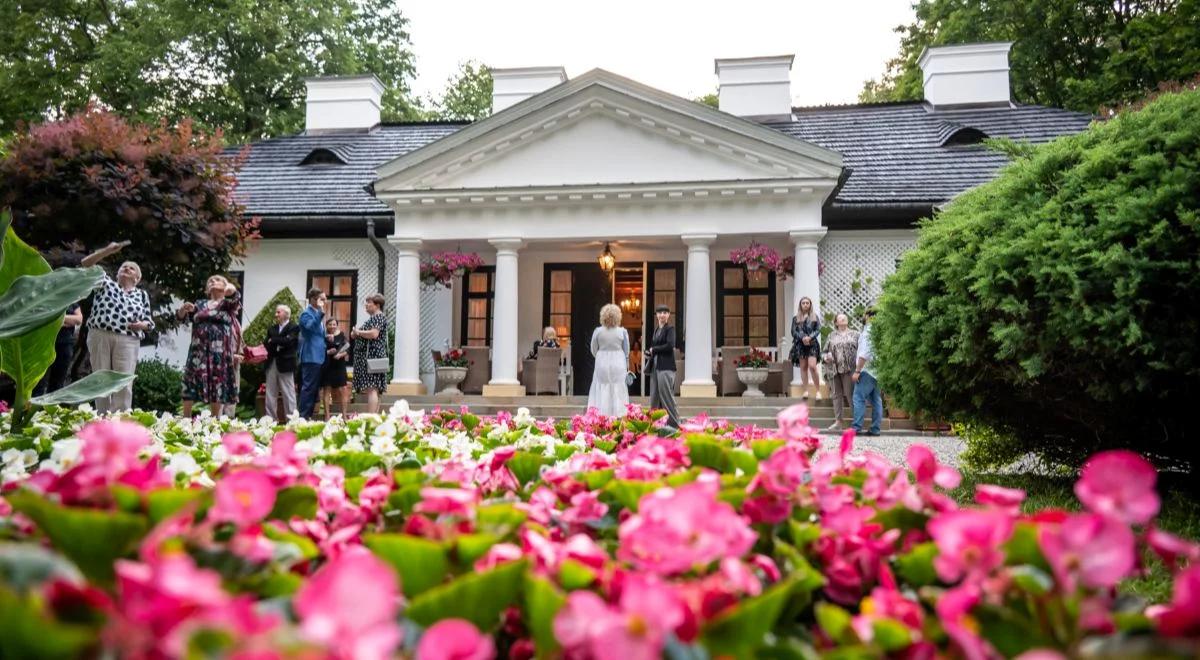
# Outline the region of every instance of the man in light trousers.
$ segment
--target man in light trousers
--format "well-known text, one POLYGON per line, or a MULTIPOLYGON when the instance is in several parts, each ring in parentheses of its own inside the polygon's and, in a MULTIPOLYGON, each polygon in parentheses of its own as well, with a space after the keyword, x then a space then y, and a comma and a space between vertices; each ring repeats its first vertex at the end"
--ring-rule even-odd
POLYGON ((650 409, 664 408, 668 414, 668 425, 678 430, 680 423, 674 397, 674 386, 677 368, 674 354, 676 343, 675 328, 668 324, 671 312, 667 305, 657 305, 656 310, 657 326, 651 340, 649 348, 644 352, 648 359, 646 371, 649 377, 650 409))
POLYGON ((287 305, 280 304, 276 307, 275 314, 276 324, 268 328, 267 334, 264 344, 268 356, 265 366, 266 381, 265 406, 266 416, 279 421, 277 398, 282 393, 283 418, 290 416, 296 409, 296 389, 294 379, 297 361, 300 327, 290 319, 291 311, 287 305))
POLYGON ((875 314, 874 309, 868 309, 864 316, 864 326, 859 338, 855 373, 851 376, 855 384, 852 397, 853 411, 853 428, 857 434, 862 432, 866 404, 869 396, 872 407, 872 424, 867 436, 880 436, 883 411, 882 395, 876 379, 871 370, 871 365, 874 358, 871 340, 871 321, 875 314))

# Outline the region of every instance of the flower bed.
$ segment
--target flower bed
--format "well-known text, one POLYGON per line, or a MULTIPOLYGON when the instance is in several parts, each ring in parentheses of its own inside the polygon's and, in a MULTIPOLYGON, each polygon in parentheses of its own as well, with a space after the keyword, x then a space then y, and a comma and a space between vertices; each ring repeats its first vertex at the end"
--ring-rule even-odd
POLYGON ((1095 456, 1075 488, 1087 513, 1019 512, 1023 492, 979 485, 974 508, 958 508, 946 493, 960 478, 922 445, 909 446, 906 467, 853 449, 849 432, 835 451, 822 451, 802 405, 783 412, 777 432, 696 419, 674 438, 639 408, 620 423, 592 414, 554 422, 519 414, 480 418, 463 411, 414 411, 399 403, 385 415, 276 426, 136 413, 123 420, 95 420, 89 411, 38 411, 26 433, 3 438, 0 573, 0 656, 94 656, 103 649, 124 657, 305 657, 528 658, 535 655, 583 658, 811 657, 822 652, 848 657, 1014 656, 1037 648, 1075 655, 1102 641, 1107 652, 1129 658, 1120 645, 1161 651, 1200 631, 1200 568, 1188 567, 1200 548, 1152 527, 1158 507, 1153 467, 1129 451, 1095 456), (1175 600, 1152 608, 1114 598, 1114 585, 1136 572, 1145 547, 1177 571, 1175 600))

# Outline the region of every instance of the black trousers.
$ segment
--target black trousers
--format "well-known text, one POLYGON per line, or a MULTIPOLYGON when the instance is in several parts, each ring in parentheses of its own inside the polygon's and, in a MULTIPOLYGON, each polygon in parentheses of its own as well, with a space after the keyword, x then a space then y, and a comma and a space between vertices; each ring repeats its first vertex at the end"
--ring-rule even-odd
POLYGON ((74 353, 74 343, 73 338, 71 342, 61 342, 55 344, 55 359, 46 373, 33 390, 34 397, 54 392, 66 386, 69 372, 74 353))

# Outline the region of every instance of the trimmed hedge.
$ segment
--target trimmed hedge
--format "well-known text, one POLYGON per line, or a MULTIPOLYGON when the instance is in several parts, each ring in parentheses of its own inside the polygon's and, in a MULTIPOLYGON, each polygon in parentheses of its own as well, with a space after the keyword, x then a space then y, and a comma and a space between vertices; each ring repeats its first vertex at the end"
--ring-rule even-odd
POLYGON ((900 407, 923 411, 973 427, 971 454, 984 463, 999 463, 1031 451, 1051 463, 1077 465, 1087 456, 1107 447, 1130 447, 1155 457, 1159 463, 1191 464, 1198 454, 1194 412, 1200 385, 1200 91, 1162 95, 1136 112, 1125 112, 1080 134, 1034 148, 1005 168, 995 180, 961 195, 934 219, 922 224, 918 246, 903 259, 896 274, 884 283, 874 336, 879 376, 900 407))
POLYGON ((164 360, 157 357, 139 361, 135 367, 136 378, 133 384, 133 404, 135 408, 159 412, 175 413, 181 408, 182 372, 164 360))

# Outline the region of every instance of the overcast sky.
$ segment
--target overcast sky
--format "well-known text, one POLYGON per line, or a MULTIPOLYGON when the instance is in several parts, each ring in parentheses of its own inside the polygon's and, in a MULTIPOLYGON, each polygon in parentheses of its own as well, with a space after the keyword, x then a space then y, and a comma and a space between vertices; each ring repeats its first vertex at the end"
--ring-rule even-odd
POLYGON ((886 61, 898 51, 899 37, 891 29, 913 19, 909 0, 791 0, 747 1, 613 0, 586 2, 578 0, 407 0, 401 5, 408 18, 419 73, 414 89, 422 96, 438 92, 461 61, 474 59, 494 67, 562 65, 570 78, 597 66, 690 99, 716 90, 713 58, 796 54, 792 72, 792 92, 796 105, 854 102, 864 80, 881 74, 886 61))

